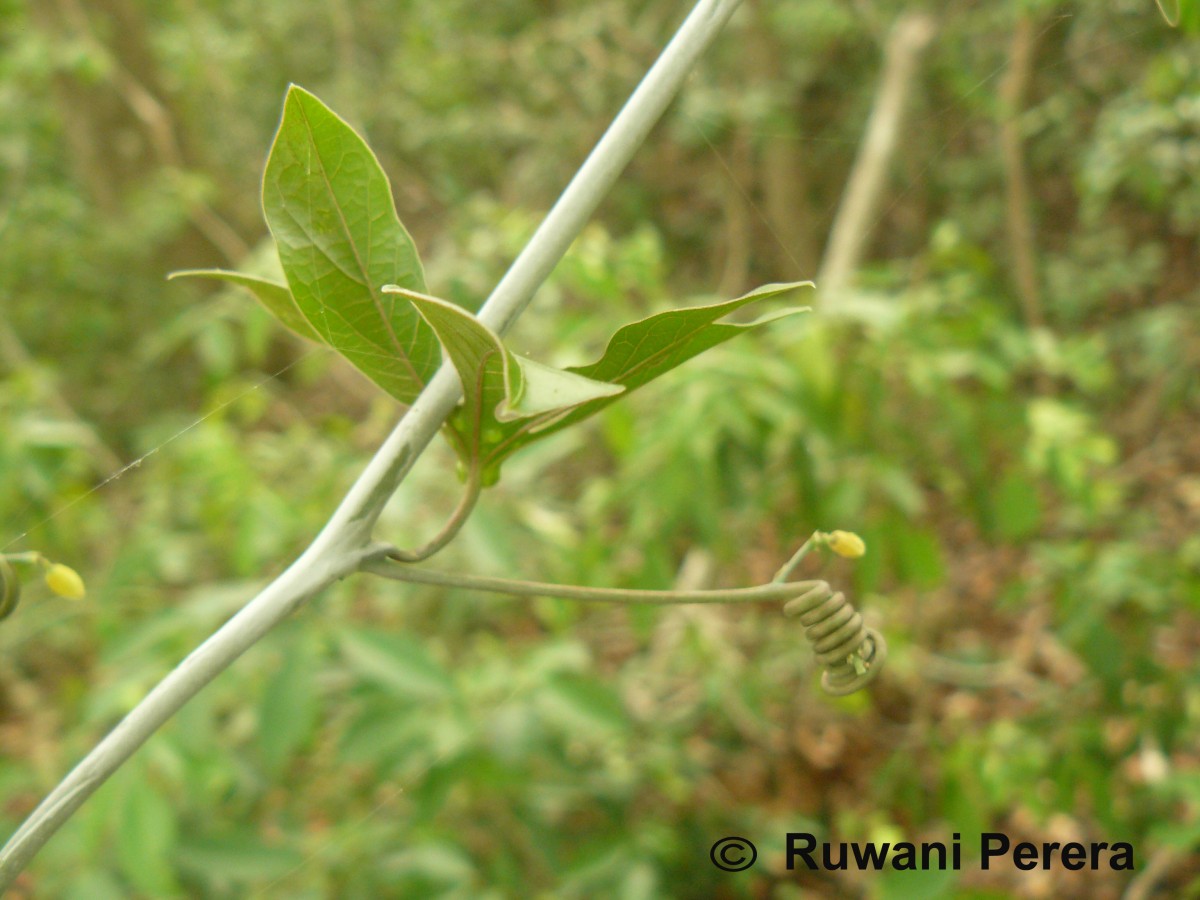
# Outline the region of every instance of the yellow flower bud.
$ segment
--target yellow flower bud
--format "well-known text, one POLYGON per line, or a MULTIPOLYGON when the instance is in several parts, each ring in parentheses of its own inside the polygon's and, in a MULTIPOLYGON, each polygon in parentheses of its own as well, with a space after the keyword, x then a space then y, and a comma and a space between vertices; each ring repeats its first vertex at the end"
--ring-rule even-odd
POLYGON ((74 569, 62 564, 52 564, 47 570, 45 576, 45 583, 57 595, 65 598, 77 600, 84 598, 86 591, 85 585, 81 577, 74 569))
POLYGON ((866 553, 866 545, 862 538, 853 532, 836 530, 828 533, 826 542, 828 547, 837 555, 847 558, 860 558, 866 553))

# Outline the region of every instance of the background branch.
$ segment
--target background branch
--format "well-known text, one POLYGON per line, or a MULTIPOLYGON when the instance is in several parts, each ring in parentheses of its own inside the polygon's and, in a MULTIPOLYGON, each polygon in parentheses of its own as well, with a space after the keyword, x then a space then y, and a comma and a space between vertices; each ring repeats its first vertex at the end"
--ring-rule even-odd
MULTIPOLYGON (((166 105, 121 60, 120 56, 105 46, 95 34, 85 9, 75 0, 62 0, 67 16, 87 42, 102 53, 107 61, 109 81, 116 94, 143 128, 149 146, 160 163, 169 168, 181 171, 187 169, 174 118, 166 105)), ((237 266, 251 249, 232 226, 203 198, 194 198, 187 203, 187 216, 198 232, 222 253, 229 265, 237 266)))
POLYGON ((1044 325, 1041 296, 1036 267, 1035 233, 1030 208, 1030 196, 1020 126, 1020 115, 1031 74, 1035 36, 1033 24, 1028 15, 1020 15, 1016 22, 1011 40, 1009 65, 999 87, 999 96, 1002 105, 1000 131, 1001 153, 1005 178, 1006 225, 1014 279, 1027 328, 1036 329, 1044 325))
POLYGON ((817 299, 827 305, 834 302, 860 264, 864 245, 874 224, 871 220, 878 205, 888 165, 895 149, 906 101, 910 92, 919 54, 935 35, 935 22, 925 13, 907 13, 898 20, 892 30, 886 47, 878 94, 869 117, 865 135, 851 171, 832 229, 817 277, 817 299))

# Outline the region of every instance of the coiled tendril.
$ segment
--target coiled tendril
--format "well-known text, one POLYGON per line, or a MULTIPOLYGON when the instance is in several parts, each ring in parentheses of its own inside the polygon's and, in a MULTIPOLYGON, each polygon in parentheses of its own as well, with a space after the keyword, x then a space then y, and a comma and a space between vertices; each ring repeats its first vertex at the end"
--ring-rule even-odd
POLYGON ((879 674, 887 655, 887 645, 879 631, 864 626, 862 617, 846 599, 842 591, 835 592, 827 582, 817 581, 805 592, 785 603, 783 610, 785 617, 798 618, 805 629, 805 636, 812 645, 816 658, 824 668, 821 681, 822 687, 830 695, 843 696, 855 692, 871 682, 879 674))

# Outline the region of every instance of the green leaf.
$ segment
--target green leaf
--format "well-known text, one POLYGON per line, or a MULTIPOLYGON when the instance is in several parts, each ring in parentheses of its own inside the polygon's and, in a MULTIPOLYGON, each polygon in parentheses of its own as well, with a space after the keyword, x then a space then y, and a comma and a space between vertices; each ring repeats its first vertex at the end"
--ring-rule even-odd
POLYGON ((1024 540, 1036 534, 1042 525, 1042 508, 1036 484, 1023 476, 1019 469, 1013 469, 1001 478, 993 490, 992 501, 994 508, 994 528, 996 535, 1003 540, 1012 541, 1024 540))
MULTIPOLYGON (((675 368, 697 355, 738 335, 783 317, 808 310, 804 307, 781 310, 747 323, 722 323, 717 321, 748 304, 803 287, 813 287, 811 281, 762 286, 736 299, 713 305, 693 307, 663 312, 620 328, 610 339, 604 353, 598 361, 582 367, 569 367, 566 371, 590 379, 621 386, 628 393, 675 368)), ((614 401, 615 395, 587 401, 564 412, 551 412, 512 422, 501 422, 486 438, 482 451, 484 471, 494 473, 505 459, 517 450, 538 439, 594 415, 614 401)))
POLYGON ((550 680, 538 695, 539 708, 545 718, 558 724, 568 733, 620 733, 629 731, 629 718, 617 693, 607 684, 592 678, 574 675, 561 675, 550 680))
POLYGON ((287 327, 303 338, 320 343, 324 342, 301 312, 287 286, 261 277, 220 269, 193 269, 171 272, 167 280, 184 277, 198 277, 225 281, 247 289, 261 304, 287 327))
POLYGON ((159 790, 144 778, 132 781, 124 800, 120 826, 116 838, 116 856, 122 872, 138 890, 149 896, 168 896, 177 894, 177 885, 171 863, 171 855, 177 839, 176 811, 159 790))
POLYGON ((895 553, 900 579, 922 590, 933 590, 945 582, 946 568, 937 534, 932 531, 915 527, 907 519, 896 518, 894 528, 895 553))
POLYGON ((1160 12, 1164 20, 1169 26, 1174 27, 1178 26, 1188 0, 1156 0, 1160 12))
POLYGON ((1200 2, 1197 0, 1180 0, 1179 4, 1180 22, 1181 27, 1185 33, 1192 34, 1200 32, 1200 2))
POLYGON ((343 657, 351 669, 364 678, 400 697, 422 700, 444 699, 453 695, 454 685, 449 673, 430 655, 423 645, 413 639, 397 635, 388 635, 366 630, 346 629, 339 634, 339 645, 343 657))
POLYGON ((456 430, 462 436, 472 458, 477 457, 484 435, 496 430, 500 424, 549 413, 561 412, 586 402, 623 393, 622 386, 594 380, 517 356, 507 349, 500 338, 470 313, 448 302, 393 285, 385 285, 384 293, 398 294, 408 299, 432 328, 463 383, 464 401, 456 420, 456 430))
POLYGON ((267 162, 263 187, 263 207, 295 305, 320 337, 398 401, 411 403, 437 368, 440 354, 434 335, 409 302, 380 292, 380 286, 391 282, 419 292, 425 289, 422 267, 413 242, 397 216, 390 185, 375 155, 354 130, 313 95, 293 84, 286 95, 283 116, 267 162))
MULTIPOLYGON (((200 878, 209 884, 224 888, 224 896, 234 894, 233 885, 245 886, 250 882, 283 879, 305 863, 306 857, 304 853, 288 847, 268 845, 262 842, 262 837, 255 829, 243 828, 232 834, 214 838, 201 837, 184 840, 173 855, 180 868, 195 878, 200 878)), ((243 896, 250 891, 244 890, 235 892, 243 896)))
POLYGON ((258 744, 265 766, 274 773, 280 772, 298 749, 311 739, 320 713, 315 675, 317 660, 309 645, 303 639, 290 642, 284 652, 284 659, 267 684, 260 707, 258 744))

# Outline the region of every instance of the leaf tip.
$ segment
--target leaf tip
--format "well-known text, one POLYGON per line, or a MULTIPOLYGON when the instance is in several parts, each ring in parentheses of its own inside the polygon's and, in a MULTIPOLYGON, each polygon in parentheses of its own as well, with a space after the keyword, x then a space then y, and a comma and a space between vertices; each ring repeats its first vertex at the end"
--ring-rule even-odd
POLYGON ((796 290, 802 288, 809 288, 816 289, 815 281, 809 280, 804 281, 788 282, 769 285, 767 287, 780 292, 792 290, 796 290))
POLYGON ((325 109, 329 109, 315 94, 303 87, 293 82, 288 85, 283 104, 285 113, 290 110, 297 114, 306 109, 311 110, 315 105, 325 109))

